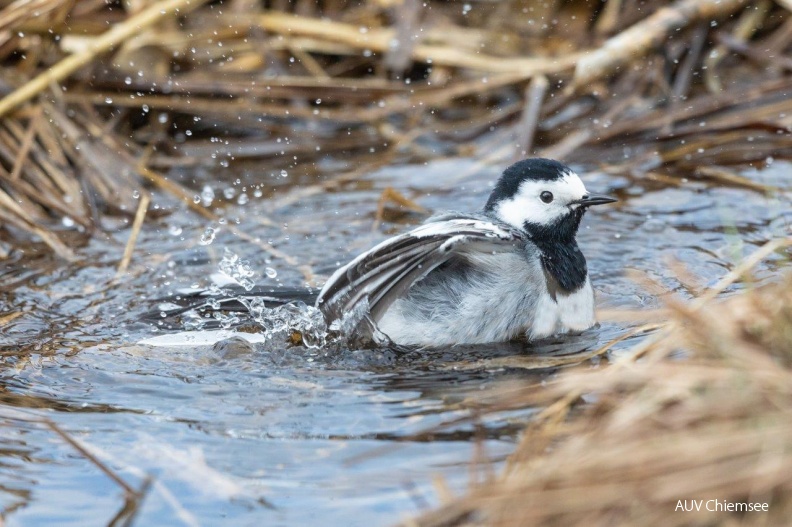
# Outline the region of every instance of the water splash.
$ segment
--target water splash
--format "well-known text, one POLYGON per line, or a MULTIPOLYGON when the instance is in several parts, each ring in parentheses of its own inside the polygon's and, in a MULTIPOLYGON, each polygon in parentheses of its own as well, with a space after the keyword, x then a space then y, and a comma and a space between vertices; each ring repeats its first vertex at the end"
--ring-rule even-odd
POLYGON ((221 273, 227 276, 243 287, 246 291, 250 291, 255 285, 253 278, 256 273, 252 270, 249 260, 243 260, 235 253, 227 248, 225 248, 223 257, 218 266, 221 273))
MULTIPOLYGON (((327 344, 328 330, 324 317, 321 311, 300 301, 283 304, 277 302, 267 305, 268 301, 263 297, 245 295, 256 286, 254 278, 256 274, 248 260, 242 260, 236 253, 225 247, 223 257, 218 266, 220 273, 242 287, 245 292, 240 294, 231 292, 215 282, 202 292, 203 305, 181 315, 184 328, 188 330, 202 330, 215 328, 232 329, 252 321, 261 328, 260 332, 266 341, 277 345, 287 343, 300 344, 308 348, 321 348, 327 344), (246 309, 248 313, 238 312, 240 304, 246 309), (237 307, 229 309, 229 304, 237 307)), ((267 267, 264 274, 271 279, 277 277, 277 273, 272 267, 267 267)))
POLYGON ((309 348, 322 348, 327 344, 328 330, 324 317, 320 310, 303 302, 294 302, 270 308, 266 307, 264 299, 260 298, 238 298, 248 310, 251 317, 263 330, 266 341, 280 342, 289 341, 301 344, 309 348))
POLYGON ((336 319, 331 325, 329 329, 334 332, 344 335, 354 335, 359 327, 370 311, 368 297, 365 297, 340 319, 336 319))

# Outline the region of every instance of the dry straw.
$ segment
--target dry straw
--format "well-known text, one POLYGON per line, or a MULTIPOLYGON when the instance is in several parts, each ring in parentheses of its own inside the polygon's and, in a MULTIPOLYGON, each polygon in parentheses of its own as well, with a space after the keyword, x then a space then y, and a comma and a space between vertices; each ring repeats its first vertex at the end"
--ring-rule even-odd
MULTIPOLYGON (((222 158, 256 158, 277 169, 299 158, 290 173, 307 177, 317 156, 353 151, 355 162, 330 182, 314 183, 299 192, 316 193, 340 185, 395 159, 422 160, 433 155, 419 145, 424 138, 445 141, 457 155, 476 155, 485 163, 505 164, 515 157, 541 155, 602 165, 604 171, 673 186, 683 175, 761 192, 775 190, 728 167, 787 156, 792 149, 792 117, 789 2, 726 0, 682 0, 647 4, 638 0, 525 3, 515 2, 431 2, 425 6, 416 0, 354 2, 301 0, 273 4, 245 1, 166 0, 122 3, 19 0, 0 8, 0 240, 23 247, 39 240, 64 259, 74 259, 74 248, 104 227, 107 215, 134 216, 139 204, 134 195, 170 196, 207 219, 217 215, 192 201, 196 189, 169 172, 171 168, 212 165, 222 158), (482 151, 474 151, 470 140, 494 133, 482 151), (200 122, 190 137, 180 136, 184 122, 200 122), (312 134, 319 124, 339 133, 312 134), (276 144, 275 137, 290 136, 290 145, 276 144), (224 143, 209 140, 223 130, 224 143)), ((271 256, 295 260, 265 245, 271 256)))
MULTIPOLYGON (((476 525, 511 526, 547 525, 572 526, 613 525, 750 525, 787 526, 792 511, 792 275, 760 288, 747 287, 742 293, 720 302, 707 293, 692 302, 670 301, 668 330, 609 366, 594 370, 587 368, 564 371, 551 383, 510 393, 506 401, 496 401, 492 407, 543 407, 525 431, 501 474, 470 489, 469 493, 405 524, 426 527, 476 525), (738 513, 706 510, 707 499, 723 502, 768 504, 768 512, 738 513), (683 512, 679 501, 704 500, 705 507, 696 512, 683 512)), ((725 286, 744 276, 770 248, 777 250, 792 246, 792 237, 769 243, 715 288, 725 286)))

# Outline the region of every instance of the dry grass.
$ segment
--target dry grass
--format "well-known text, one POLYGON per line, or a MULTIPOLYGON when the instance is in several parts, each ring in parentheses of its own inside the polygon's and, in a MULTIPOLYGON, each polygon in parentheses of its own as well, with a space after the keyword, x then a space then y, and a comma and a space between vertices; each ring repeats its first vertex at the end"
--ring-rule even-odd
MULTIPOLYGON (((445 155, 469 155, 471 140, 490 133, 492 140, 481 142, 485 161, 501 165, 516 157, 542 155, 571 161, 602 162, 607 171, 669 184, 681 176, 705 178, 762 192, 771 190, 728 169, 726 164, 763 164, 768 157, 787 157, 792 150, 790 86, 792 21, 787 2, 724 0, 681 0, 647 4, 636 0, 523 2, 423 2, 404 0, 259 2, 250 0, 144 0, 124 2, 41 0, 0 1, 0 241, 24 247, 39 240, 66 260, 94 233, 105 229, 107 216, 126 216, 130 225, 140 205, 138 196, 151 192, 161 214, 168 205, 156 196, 169 195, 206 218, 214 213, 192 202, 196 190, 166 174, 171 167, 227 163, 242 158, 258 158, 270 171, 285 168, 297 176, 311 173, 312 162, 322 155, 353 154, 355 161, 335 179, 303 190, 316 193, 345 184, 377 166, 400 160, 418 160, 434 155, 420 145, 426 139, 448 145, 445 155)), ((269 247, 262 247, 276 257, 288 258, 269 247)))
MULTIPOLYGON (((544 408, 525 432, 503 473, 407 524, 425 527, 476 525, 513 526, 541 525, 580 526, 613 525, 750 525, 787 526, 792 515, 792 275, 774 284, 759 288, 747 287, 744 292, 722 302, 708 296, 691 302, 671 301, 667 307, 671 315, 660 335, 604 368, 563 371, 550 385, 530 387, 508 397, 508 405, 544 408), (736 502, 768 502, 770 511, 739 514, 726 512, 675 512, 679 500, 712 500, 736 502)), ((788 248, 792 239, 780 240, 788 248)), ((502 407, 506 402, 498 401, 492 407, 502 407)))

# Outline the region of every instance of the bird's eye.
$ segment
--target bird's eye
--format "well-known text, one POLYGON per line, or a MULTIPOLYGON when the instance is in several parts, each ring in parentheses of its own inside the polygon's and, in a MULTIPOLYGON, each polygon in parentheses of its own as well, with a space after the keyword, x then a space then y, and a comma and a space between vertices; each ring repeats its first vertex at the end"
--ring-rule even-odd
POLYGON ((549 203, 553 201, 554 197, 552 193, 548 191, 543 191, 540 195, 540 199, 545 203, 549 203))

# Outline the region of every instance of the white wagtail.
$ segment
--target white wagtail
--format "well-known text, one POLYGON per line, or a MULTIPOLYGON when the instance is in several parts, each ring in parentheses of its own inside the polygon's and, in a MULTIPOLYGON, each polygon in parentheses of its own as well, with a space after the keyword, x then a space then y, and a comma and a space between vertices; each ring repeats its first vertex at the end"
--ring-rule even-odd
POLYGON ((577 244, 575 237, 583 215, 589 206, 614 202, 613 198, 589 193, 578 175, 559 162, 547 159, 526 159, 507 168, 496 184, 482 212, 478 213, 449 212, 433 216, 422 226, 384 241, 337 270, 323 286, 316 303, 329 323, 358 315, 356 331, 367 331, 373 336, 384 333, 394 344, 433 347, 507 341, 525 334, 529 341, 568 331, 580 332, 595 324, 593 291, 588 275, 586 261, 577 244))

